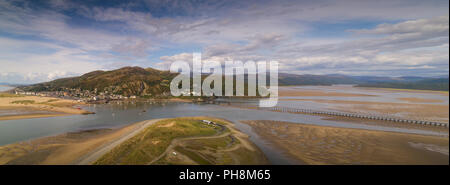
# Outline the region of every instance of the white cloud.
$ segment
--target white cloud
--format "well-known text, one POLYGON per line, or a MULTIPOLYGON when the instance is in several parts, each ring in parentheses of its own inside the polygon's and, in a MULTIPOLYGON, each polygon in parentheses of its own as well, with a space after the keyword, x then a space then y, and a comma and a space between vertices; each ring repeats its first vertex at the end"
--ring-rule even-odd
MULTIPOLYGON (((219 44, 206 47, 203 61, 213 60, 222 62, 228 60, 239 60, 243 61, 252 60, 256 61, 261 60, 276 60, 280 61, 280 71, 293 73, 301 71, 308 73, 326 73, 358 74, 369 71, 357 68, 370 69, 370 74, 376 74, 378 70, 384 75, 383 71, 396 70, 405 75, 410 69, 413 75, 422 75, 416 71, 412 72, 413 69, 436 69, 436 74, 431 74, 436 76, 449 71, 447 70, 441 70, 442 66, 448 66, 449 53, 448 52, 448 33, 449 29, 448 24, 448 15, 427 19, 411 20, 389 25, 383 24, 378 26, 373 29, 357 30, 352 31, 365 34, 369 36, 355 39, 329 41, 327 42, 316 42, 296 43, 291 40, 287 41, 281 36, 274 34, 263 35, 259 37, 254 37, 245 44, 219 44), (382 34, 382 36, 372 37, 373 34, 382 34)), ((191 55, 185 53, 172 56, 165 56, 160 58, 166 67, 176 58, 183 56, 190 58, 191 55)), ((425 75, 431 75, 428 71, 425 75)))
POLYGON ((173 62, 177 62, 178 61, 192 63, 193 57, 192 53, 182 53, 171 56, 163 56, 159 58, 164 62, 161 62, 156 64, 156 68, 163 70, 168 70, 173 62))
POLYGON ((23 6, 17 6, 9 1, 0 0, 0 26, 4 32, 16 35, 19 37, 0 36, 0 73, 9 75, 2 75, 0 81, 19 76, 34 82, 83 73, 99 69, 110 69, 121 66, 132 65, 149 65, 151 57, 162 62, 150 64, 164 70, 172 62, 178 60, 192 61, 192 50, 203 49, 203 60, 223 62, 229 60, 276 60, 280 62, 280 69, 284 72, 336 73, 351 74, 364 73, 386 75, 389 70, 398 70, 406 74, 409 69, 416 70, 424 69, 427 75, 433 70, 437 73, 446 73, 442 68, 448 66, 445 62, 448 58, 449 28, 448 1, 405 1, 401 0, 387 1, 331 1, 327 0, 311 1, 259 1, 255 2, 243 1, 223 1, 203 3, 196 3, 188 1, 166 1, 159 3, 153 1, 125 3, 117 6, 105 7, 90 7, 75 1, 54 0, 49 2, 52 8, 43 10, 33 7, 26 1, 23 6), (307 37, 310 33, 316 31, 311 23, 328 24, 360 21, 397 22, 388 24, 381 24, 371 29, 348 30, 353 34, 348 36, 322 37, 307 37), (75 24, 72 16, 65 15, 61 10, 69 10, 79 15, 81 19, 92 19, 89 25, 75 24), (175 14, 161 17, 159 10, 175 14), (135 10, 143 7, 153 10, 148 12, 135 10), (171 56, 160 56, 174 51, 180 52, 171 56))
POLYGON ((435 36, 448 36, 449 26, 449 16, 447 15, 445 16, 441 16, 429 19, 422 19, 407 21, 396 24, 381 24, 376 27, 377 28, 371 29, 353 30, 357 33, 376 34, 395 34, 418 33, 425 34, 429 33, 434 34, 438 34, 435 36))

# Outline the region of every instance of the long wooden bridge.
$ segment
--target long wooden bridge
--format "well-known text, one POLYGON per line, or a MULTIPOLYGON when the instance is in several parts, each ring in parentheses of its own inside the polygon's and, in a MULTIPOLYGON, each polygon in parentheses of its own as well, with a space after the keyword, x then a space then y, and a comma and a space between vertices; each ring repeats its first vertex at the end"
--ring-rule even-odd
MULTIPOLYGON (((377 120, 394 122, 405 123, 424 125, 436 126, 443 127, 449 127, 449 123, 444 123, 429 121, 416 120, 404 119, 389 117, 369 115, 358 114, 354 113, 334 112, 330 111, 321 111, 309 109, 292 108, 284 107, 264 107, 266 108, 256 106, 257 109, 263 110, 293 113, 316 114, 317 115, 339 116, 344 117, 364 119, 377 120)), ((231 105, 234 104, 240 104, 240 103, 244 104, 249 103, 244 101, 240 102, 240 101, 235 102, 217 101, 211 101, 207 103, 219 104, 223 103, 231 105)))

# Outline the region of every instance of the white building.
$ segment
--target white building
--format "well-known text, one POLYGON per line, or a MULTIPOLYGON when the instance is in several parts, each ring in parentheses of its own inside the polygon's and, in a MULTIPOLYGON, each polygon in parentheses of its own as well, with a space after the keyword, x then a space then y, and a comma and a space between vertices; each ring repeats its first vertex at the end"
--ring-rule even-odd
POLYGON ((202 120, 202 122, 209 125, 210 124, 215 124, 211 121, 207 120, 202 120))

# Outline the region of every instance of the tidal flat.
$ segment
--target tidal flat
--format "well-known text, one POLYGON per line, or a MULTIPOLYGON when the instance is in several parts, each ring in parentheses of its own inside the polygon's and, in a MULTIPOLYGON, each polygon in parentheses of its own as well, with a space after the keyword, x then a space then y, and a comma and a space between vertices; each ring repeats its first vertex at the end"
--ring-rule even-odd
POLYGON ((299 164, 326 165, 324 164, 390 164, 414 164, 421 165, 428 164, 449 165, 449 137, 444 137, 381 131, 347 128, 343 128, 294 123, 278 121, 258 120, 251 121, 241 121, 250 126, 259 135, 265 140, 283 151, 287 155, 296 159, 299 164))

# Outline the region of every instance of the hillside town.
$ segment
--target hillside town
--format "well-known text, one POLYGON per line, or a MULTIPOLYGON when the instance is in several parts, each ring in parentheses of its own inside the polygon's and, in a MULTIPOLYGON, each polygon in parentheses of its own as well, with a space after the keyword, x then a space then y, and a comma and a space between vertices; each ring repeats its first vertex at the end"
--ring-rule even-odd
POLYGON ((63 90, 57 91, 44 91, 40 92, 26 91, 16 88, 15 90, 14 88, 14 93, 18 95, 29 95, 33 96, 52 97, 56 97, 60 98, 76 100, 80 102, 94 103, 95 102, 106 102, 114 100, 119 100, 136 99, 137 97, 136 95, 126 96, 115 94, 108 91, 99 92, 96 87, 93 91, 87 90, 68 88, 64 88, 63 90))

